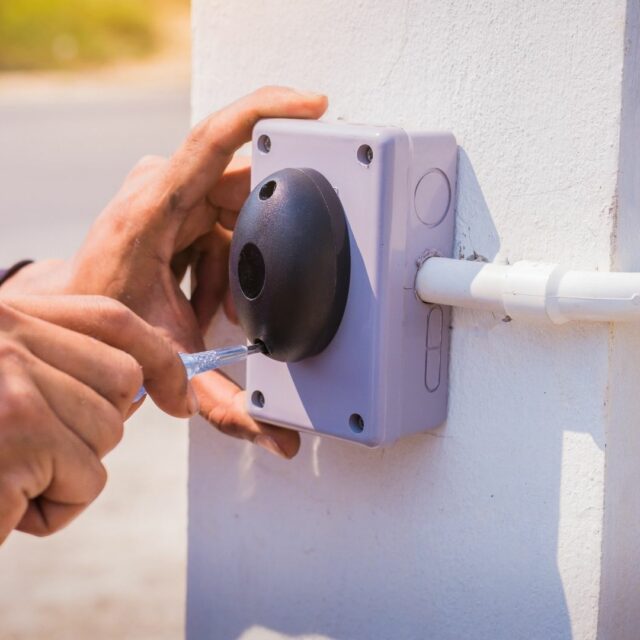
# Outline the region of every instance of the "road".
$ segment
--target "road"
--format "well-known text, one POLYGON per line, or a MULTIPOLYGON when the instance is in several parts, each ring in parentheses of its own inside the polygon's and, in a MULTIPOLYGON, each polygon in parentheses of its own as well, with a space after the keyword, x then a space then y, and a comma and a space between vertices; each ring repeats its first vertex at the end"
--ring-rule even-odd
MULTIPOLYGON (((105 460, 111 476, 106 490, 89 510, 62 532, 45 540, 14 533, 0 550, 0 640, 136 639, 170 640, 183 637, 186 553, 186 502, 187 440, 186 423, 165 417, 152 406, 145 406, 128 424, 122 445, 105 460)), ((79 88, 74 86, 12 93, 4 82, 0 90, 0 264, 9 264, 21 258, 67 257, 77 248, 94 218, 108 201, 133 163, 144 154, 170 154, 188 129, 189 103, 188 88, 79 88)))

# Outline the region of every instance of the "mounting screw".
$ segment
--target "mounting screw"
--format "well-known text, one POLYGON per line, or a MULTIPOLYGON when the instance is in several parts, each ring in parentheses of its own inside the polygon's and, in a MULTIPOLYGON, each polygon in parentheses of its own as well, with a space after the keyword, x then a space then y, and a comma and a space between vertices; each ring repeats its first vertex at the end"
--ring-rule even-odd
POLYGON ((252 393, 251 398, 252 404, 258 408, 263 408, 265 405, 265 398, 262 392, 257 390, 252 393))
POLYGON ((350 416, 349 421, 349 425, 352 431, 358 434, 363 432, 365 424, 363 417, 359 414, 355 413, 350 416))
POLYGON ((369 166, 373 159, 373 151, 370 146, 365 144, 360 146, 357 152, 357 158, 360 163, 364 166, 369 166))
POLYGON ((271 141, 269 135, 261 135, 258 140, 257 144, 258 148, 261 152, 266 154, 270 152, 271 148, 271 141))

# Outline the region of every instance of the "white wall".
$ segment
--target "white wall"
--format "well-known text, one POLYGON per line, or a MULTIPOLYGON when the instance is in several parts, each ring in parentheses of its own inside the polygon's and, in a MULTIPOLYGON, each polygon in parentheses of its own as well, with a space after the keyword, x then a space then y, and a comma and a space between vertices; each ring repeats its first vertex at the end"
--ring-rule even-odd
MULTIPOLYGON (((449 421, 442 428, 376 452, 308 436, 296 461, 282 462, 248 445, 221 436, 201 422, 192 424, 190 467, 188 634, 189 639, 330 638, 334 640, 632 638, 640 623, 638 561, 634 532, 640 524, 640 492, 633 492, 640 475, 638 360, 640 341, 631 330, 587 325, 547 329, 512 323, 481 313, 458 311, 454 314, 449 421)), ((625 32, 625 0, 484 0, 388 0, 376 2, 333 0, 196 0, 194 8, 194 120, 260 85, 279 83, 326 92, 332 101, 329 117, 453 130, 460 144, 457 243, 461 255, 480 254, 495 260, 544 259, 587 269, 640 268, 637 254, 640 160, 629 136, 638 132, 638 7, 632 0, 625 32)))
MULTIPOLYGON (((634 638, 639 635, 640 617, 638 602, 640 583, 638 540, 640 533, 640 493, 637 489, 640 469, 640 429, 638 424, 640 413, 640 332, 637 326, 618 326, 611 333, 611 364, 608 397, 606 488, 606 506, 600 625, 601 638, 634 638)), ((629 0, 624 48, 625 58, 622 99, 618 189, 612 205, 615 227, 612 262, 614 269, 640 271, 640 77, 640 1, 629 0)))

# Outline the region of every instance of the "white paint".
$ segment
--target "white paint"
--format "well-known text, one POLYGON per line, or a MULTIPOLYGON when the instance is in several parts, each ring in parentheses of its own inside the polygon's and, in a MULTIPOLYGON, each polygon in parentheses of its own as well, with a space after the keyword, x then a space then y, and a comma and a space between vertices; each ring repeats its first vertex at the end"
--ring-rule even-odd
MULTIPOLYGON (((607 442, 605 535, 603 544, 604 562, 600 603, 601 612, 599 629, 602 638, 635 638, 640 626, 640 611, 637 605, 640 588, 639 553, 637 540, 640 529, 640 493, 633 486, 638 480, 640 453, 640 432, 638 421, 640 414, 640 369, 640 333, 632 327, 617 326, 611 336, 611 367, 608 394, 609 419, 606 434, 607 442)), ((637 247, 640 233, 640 92, 640 2, 629 0, 624 46, 625 62, 622 96, 621 130, 619 153, 620 172, 617 195, 617 225, 612 263, 618 270, 640 270, 640 252, 637 247)))
MULTIPOLYGON (((505 322, 486 313, 460 310, 454 314, 449 421, 443 429, 401 441, 390 449, 369 451, 332 441, 304 438, 302 454, 291 464, 219 435, 197 420, 191 428, 188 638, 283 638, 476 640, 634 638, 640 625, 637 533, 640 528, 640 448, 638 374, 640 338, 624 327, 576 325, 548 328, 505 322)), ((324 91, 332 97, 331 117, 453 131, 460 145, 457 242, 460 255, 479 254, 496 261, 538 260, 568 264, 577 269, 639 270, 638 233, 638 1, 630 0, 625 33, 626 4, 623 0, 505 1, 439 0, 317 1, 195 0, 194 118, 264 83, 282 83, 324 91)))

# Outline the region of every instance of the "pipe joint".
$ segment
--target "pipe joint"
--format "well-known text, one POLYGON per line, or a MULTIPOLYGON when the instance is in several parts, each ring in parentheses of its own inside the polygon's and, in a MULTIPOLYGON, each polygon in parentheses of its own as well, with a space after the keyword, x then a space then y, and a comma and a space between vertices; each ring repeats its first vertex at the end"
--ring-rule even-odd
POLYGON ((521 261, 511 266, 435 257, 431 257, 420 266, 416 279, 416 295, 425 302, 491 311, 518 320, 549 321, 555 324, 562 324, 569 321, 640 321, 640 273, 606 273, 594 271, 572 271, 556 264, 521 261))

